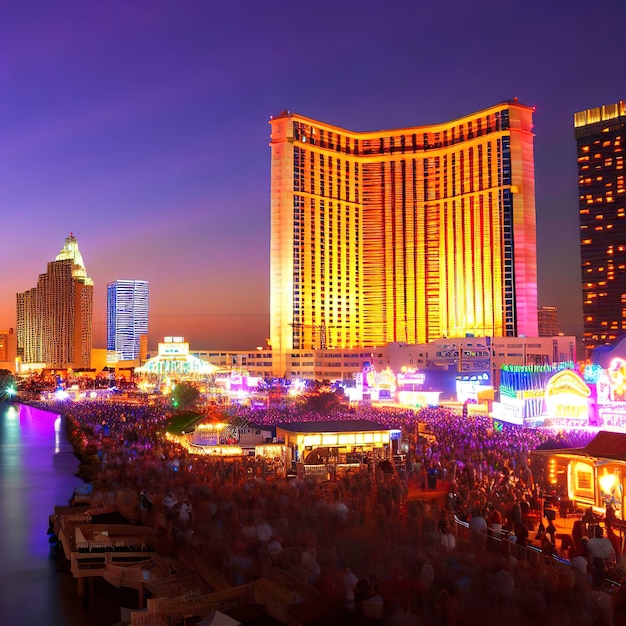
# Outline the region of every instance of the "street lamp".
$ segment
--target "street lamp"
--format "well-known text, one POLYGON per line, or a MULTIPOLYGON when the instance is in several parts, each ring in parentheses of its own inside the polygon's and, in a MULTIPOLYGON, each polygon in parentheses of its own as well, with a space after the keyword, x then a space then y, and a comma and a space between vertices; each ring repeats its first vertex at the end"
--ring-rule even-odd
POLYGON ((11 383, 6 386, 4 393, 5 398, 11 399, 14 398, 17 394, 17 390, 13 383, 11 383))
POLYGON ((614 488, 617 481, 615 474, 604 474, 599 480, 601 488, 604 493, 608 495, 612 494, 614 488))

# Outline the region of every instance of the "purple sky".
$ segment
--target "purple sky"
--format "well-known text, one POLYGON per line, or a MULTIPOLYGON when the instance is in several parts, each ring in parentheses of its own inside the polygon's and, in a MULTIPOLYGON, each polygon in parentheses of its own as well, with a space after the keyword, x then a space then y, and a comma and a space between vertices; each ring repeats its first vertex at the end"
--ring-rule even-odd
POLYGON ((24 0, 0 6, 0 213, 4 238, 0 250, 0 328, 15 326, 15 293, 33 287, 71 230, 75 233, 89 274, 95 281, 95 347, 105 347, 105 284, 118 278, 148 279, 151 292, 150 347, 169 334, 186 336, 194 348, 246 349, 263 344, 269 327, 269 115, 285 109, 359 131, 443 122, 514 97, 535 107, 536 200, 538 232, 539 305, 558 305, 562 331, 577 334, 582 330, 574 111, 626 99, 626 56, 624 52, 625 0, 530 0, 525 2, 452 0, 426 3, 415 0, 219 1, 24 0))

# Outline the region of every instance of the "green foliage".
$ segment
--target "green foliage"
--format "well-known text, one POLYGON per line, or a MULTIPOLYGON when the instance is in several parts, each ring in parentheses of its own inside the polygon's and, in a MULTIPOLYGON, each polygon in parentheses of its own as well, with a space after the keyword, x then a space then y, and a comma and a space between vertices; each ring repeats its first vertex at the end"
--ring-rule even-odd
POLYGON ((194 406, 199 398, 200 392, 195 386, 184 383, 179 383, 172 390, 171 398, 172 406, 176 409, 184 410, 194 406))
POLYGON ((196 424, 203 419, 203 416, 194 412, 186 412, 182 413, 178 413, 172 417, 166 429, 170 434, 179 435, 183 432, 189 432, 195 429, 196 424))
POLYGON ((317 393, 309 394, 302 396, 302 410, 315 413, 322 415, 329 414, 334 411, 339 410, 345 410, 347 405, 347 401, 342 390, 336 391, 321 391, 317 393))

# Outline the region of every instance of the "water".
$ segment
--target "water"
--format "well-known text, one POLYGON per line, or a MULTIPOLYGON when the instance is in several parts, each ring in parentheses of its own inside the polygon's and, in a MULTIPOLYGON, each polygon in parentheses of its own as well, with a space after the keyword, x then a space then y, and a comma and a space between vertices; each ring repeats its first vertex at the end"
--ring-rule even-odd
POLYGON ((2 624, 21 624, 49 626, 108 626, 119 620, 118 591, 101 581, 95 585, 95 594, 86 608, 78 598, 76 582, 69 571, 69 566, 63 557, 56 555, 47 535, 48 517, 54 510, 55 505, 67 505, 74 488, 83 482, 74 475, 78 467, 78 462, 66 437, 64 422, 59 415, 25 406, 0 404, 0 613, 2 624))

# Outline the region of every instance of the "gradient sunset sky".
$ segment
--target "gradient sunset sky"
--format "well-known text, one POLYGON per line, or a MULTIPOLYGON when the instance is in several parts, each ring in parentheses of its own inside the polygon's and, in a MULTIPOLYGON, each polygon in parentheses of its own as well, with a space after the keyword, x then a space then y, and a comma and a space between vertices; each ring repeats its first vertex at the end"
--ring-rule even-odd
POLYGON ((34 287, 71 230, 76 236, 90 277, 94 279, 94 347, 105 347, 106 284, 118 278, 150 281, 150 348, 167 335, 184 335, 195 349, 246 349, 265 344, 269 326, 269 116, 285 109, 357 131, 431 124, 450 120, 514 97, 535 107, 535 161, 539 288, 539 305, 558 305, 562 332, 579 335, 582 327, 576 153, 573 112, 626 98, 625 0, 536 0, 522 1, 452 0, 437 2, 410 0, 227 1, 95 0, 23 0, 0 5, 0 212, 3 236, 0 248, 0 328, 15 327, 16 293, 34 287))

